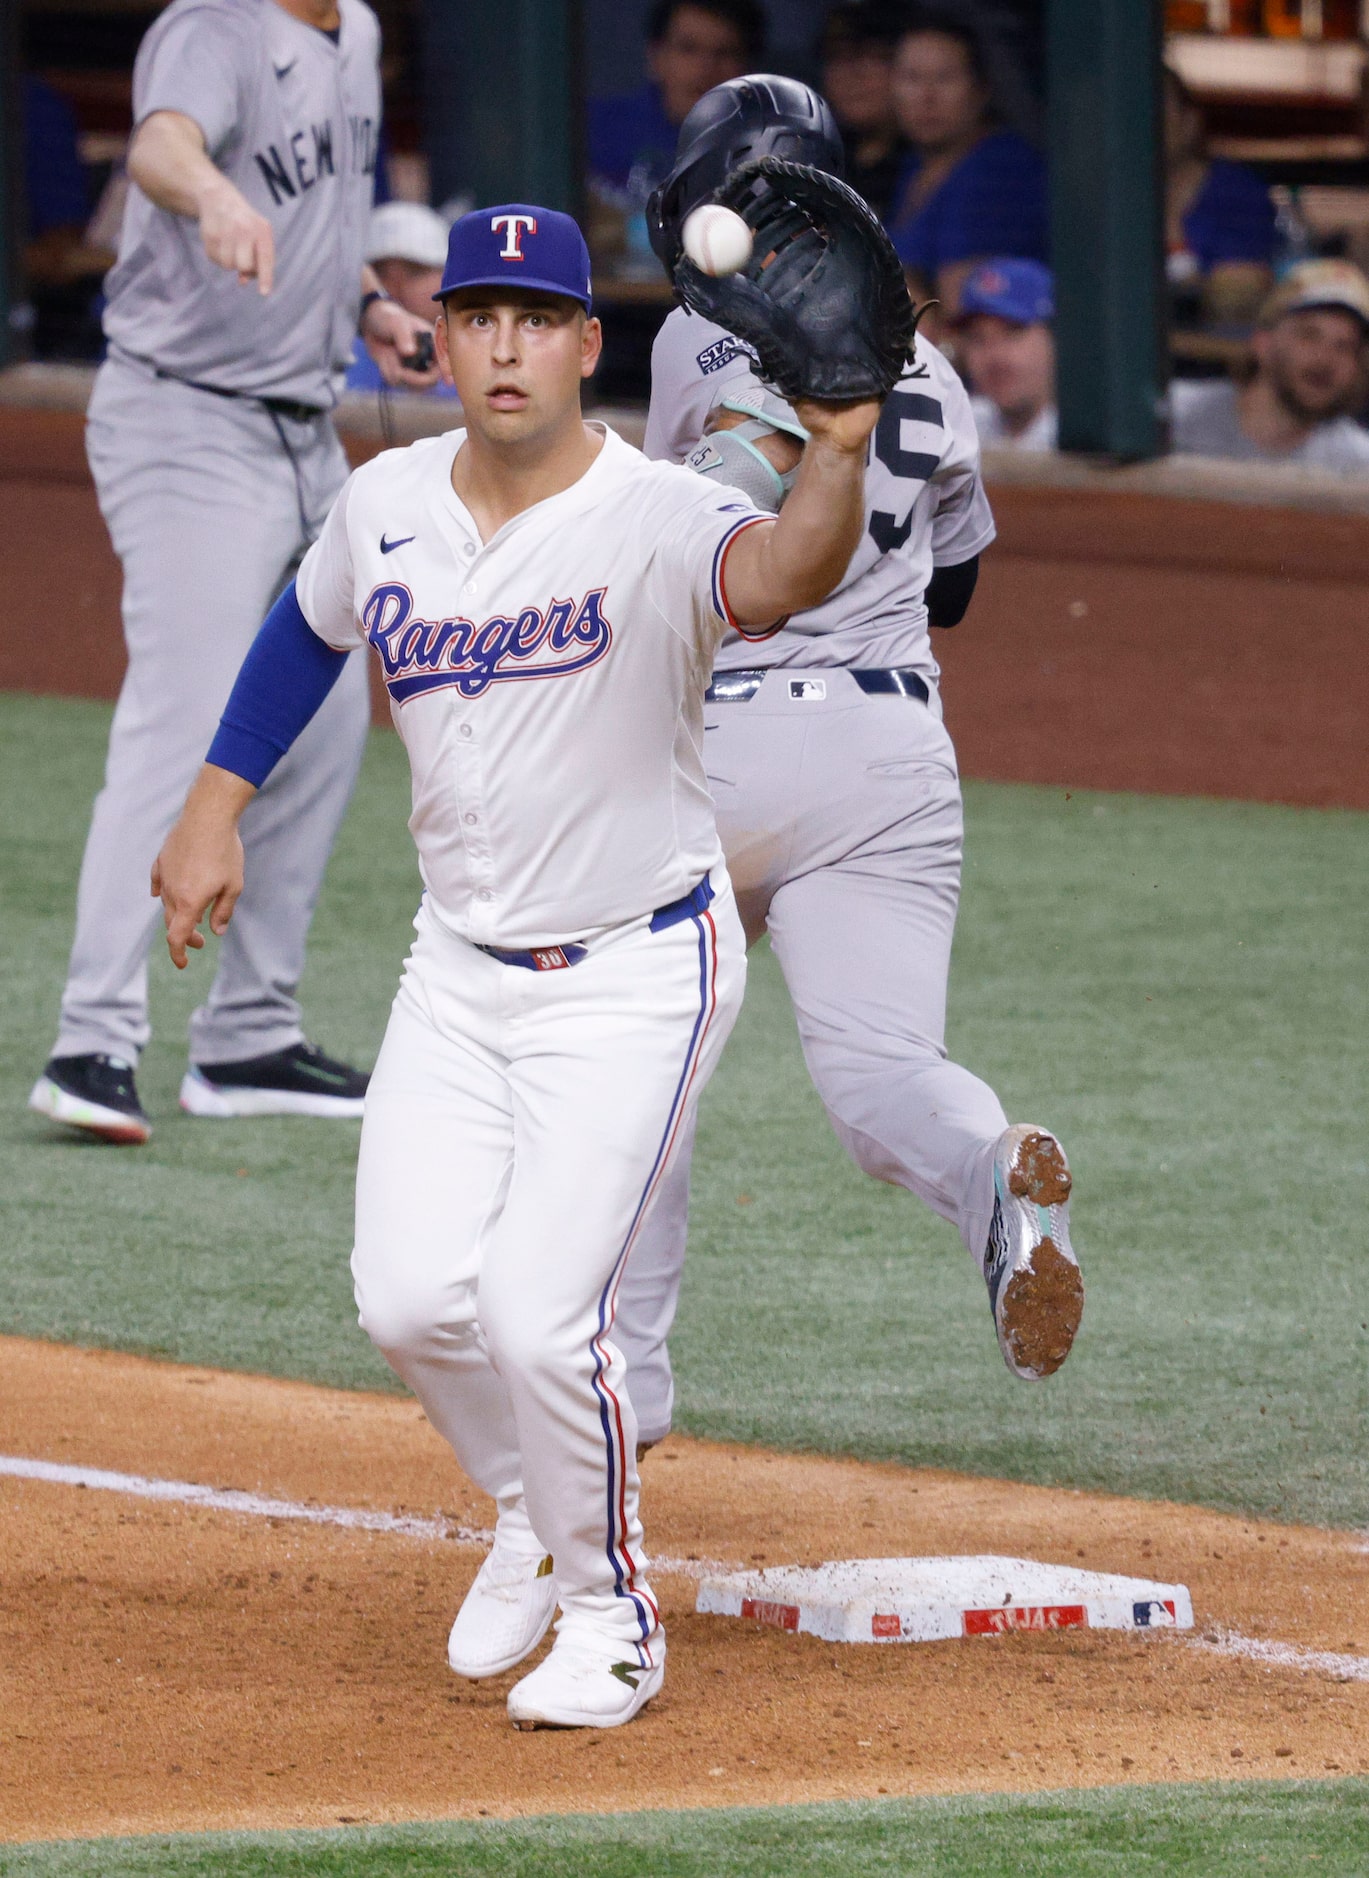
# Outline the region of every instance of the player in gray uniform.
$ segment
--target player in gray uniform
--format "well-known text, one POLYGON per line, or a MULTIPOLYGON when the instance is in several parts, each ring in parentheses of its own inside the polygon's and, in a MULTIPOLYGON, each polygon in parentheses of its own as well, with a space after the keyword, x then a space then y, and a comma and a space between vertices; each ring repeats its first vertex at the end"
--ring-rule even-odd
MULTIPOLYGON (((426 387, 436 374, 404 367, 426 326, 383 296, 362 305, 378 284, 362 263, 380 122, 379 23, 362 0, 174 0, 145 34, 135 66, 131 187, 104 316, 109 355, 99 371, 88 414, 87 449, 103 514, 124 569, 123 622, 129 657, 81 872, 75 938, 54 1053, 29 1100, 35 1110, 112 1140, 145 1141, 150 1130, 135 1089, 133 1069, 148 1036, 147 956, 159 912, 146 887, 150 865, 178 811, 246 651, 266 610, 319 528, 349 470, 330 420, 359 320, 387 378, 426 387)), ((359 1114, 366 1078, 304 1042, 296 997, 312 905, 357 772, 368 720, 366 669, 361 654, 252 807, 248 888, 206 1003, 193 1015, 182 1105, 197 1114, 359 1114)))
MULTIPOLYGON (((807 1066, 839 1140, 869 1175, 910 1189, 955 1226, 985 1277, 1007 1367, 1026 1380, 1052 1373, 1067 1355, 1082 1312, 1082 1286, 1068 1236, 1069 1167, 1054 1135, 1033 1125, 1010 1126, 994 1090, 945 1055, 947 980, 959 889, 963 820, 955 753, 944 723, 928 623, 955 625, 970 601, 979 556, 995 536, 968 398, 955 370, 920 336, 910 365, 884 405, 866 470, 867 528, 842 584, 822 606, 794 617, 758 649, 733 633, 724 639, 707 696, 705 763, 748 944, 767 930, 794 1005, 807 1066)), ((757 383, 749 351, 731 334, 678 307, 655 342, 645 453, 739 483, 756 501, 782 501, 781 470, 798 460, 792 413, 757 383), (738 425, 724 449, 694 446, 719 425, 738 425)), ((682 126, 676 169, 658 197, 659 215, 677 223, 744 159, 771 154, 839 171, 842 147, 824 103, 794 81, 753 76, 710 91, 682 126)), ((675 1311, 685 1250, 690 1154, 684 1151, 667 1177, 623 1285, 618 1322, 643 1444, 661 1439, 670 1426, 674 1391, 666 1340, 675 1311)))

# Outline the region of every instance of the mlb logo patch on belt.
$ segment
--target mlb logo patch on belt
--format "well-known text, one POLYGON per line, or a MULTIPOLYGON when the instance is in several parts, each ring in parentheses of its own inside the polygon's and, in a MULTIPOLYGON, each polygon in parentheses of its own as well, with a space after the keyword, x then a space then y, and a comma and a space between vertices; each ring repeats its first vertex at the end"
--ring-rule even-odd
POLYGON ((573 943, 568 945, 523 949, 507 949, 489 945, 479 945, 478 949, 503 964, 541 972, 565 969, 578 964, 587 956, 587 947, 573 943))

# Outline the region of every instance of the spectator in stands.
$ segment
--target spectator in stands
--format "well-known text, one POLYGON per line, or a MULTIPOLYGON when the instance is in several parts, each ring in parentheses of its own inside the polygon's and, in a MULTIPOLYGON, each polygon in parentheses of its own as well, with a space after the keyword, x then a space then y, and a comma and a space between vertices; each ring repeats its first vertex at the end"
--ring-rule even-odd
POLYGON ((90 245, 85 234, 90 215, 88 182, 80 157, 76 119, 68 102, 45 81, 27 73, 22 82, 23 131, 22 148, 26 235, 23 257, 25 279, 35 312, 34 349, 39 357, 97 358, 104 349, 99 314, 100 281, 116 259, 112 249, 90 245))
POLYGON ((588 125, 588 171, 595 186, 647 194, 668 172, 673 161, 678 127, 693 105, 713 86, 757 68, 764 48, 765 17, 759 0, 655 0, 648 18, 646 51, 650 82, 636 94, 590 101, 588 125))
POLYGON ((1181 78, 1166 68, 1164 80, 1167 270, 1171 286, 1181 295, 1188 291, 1198 297, 1203 318, 1213 323, 1249 323, 1273 284, 1273 262, 1278 242, 1275 209, 1267 185, 1243 165, 1208 157, 1202 115, 1181 78))
MULTIPOLYGON (((447 253, 448 224, 432 209, 420 203, 392 199, 371 211, 364 258, 373 268, 382 290, 414 316, 430 322, 434 319, 433 296, 440 286, 447 253)), ((379 367, 359 334, 354 342, 353 361, 347 372, 346 387, 352 391, 380 390, 386 384, 379 367)), ((455 398, 455 387, 440 380, 428 390, 407 395, 455 398)))
POLYGON ((820 45, 821 73, 819 88, 831 106, 841 131, 846 152, 846 179, 884 220, 891 211, 895 188, 910 148, 900 132, 893 101, 892 74, 894 51, 907 26, 907 9, 896 0, 842 0, 828 12, 820 45))
POLYGON ((977 265, 964 282, 957 321, 956 352, 971 387, 971 404, 982 447, 1048 452, 1056 447, 1057 415, 1054 399, 1053 282, 1050 270, 1035 260, 1006 257, 977 265))
POLYGON ((1252 342, 1253 366, 1243 383, 1179 381, 1172 388, 1172 448, 1187 453, 1369 473, 1369 434, 1349 415, 1362 396, 1369 353, 1369 279, 1348 261, 1308 261, 1292 269, 1266 301, 1252 342))
POLYGON ((1047 189, 1044 163, 1037 150, 1018 133, 994 126, 984 58, 975 32, 959 15, 924 13, 898 43, 893 68, 894 101, 900 127, 911 146, 896 192, 889 228, 916 296, 936 295, 945 318, 955 316, 962 283, 976 262, 996 255, 1047 259, 1047 189))

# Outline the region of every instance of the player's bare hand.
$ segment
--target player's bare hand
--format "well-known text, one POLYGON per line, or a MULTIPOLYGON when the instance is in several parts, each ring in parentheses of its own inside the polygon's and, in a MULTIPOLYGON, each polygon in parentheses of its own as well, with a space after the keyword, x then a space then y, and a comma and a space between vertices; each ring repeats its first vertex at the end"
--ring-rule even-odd
POLYGON ((794 411, 814 442, 845 454, 863 456, 882 408, 882 401, 871 399, 830 404, 813 400, 795 400, 794 411))
POLYGON ((393 300, 375 300, 368 305, 361 327, 362 338, 387 385, 425 391, 437 383, 440 375, 434 358, 433 341, 433 323, 414 315, 393 300), (417 369, 411 361, 424 358, 429 362, 417 369))
POLYGON ((151 892, 161 899, 169 953, 178 970, 187 967, 189 949, 201 949, 205 943, 199 925, 208 912, 210 929, 219 937, 225 933, 243 888, 244 858, 236 821, 255 790, 240 778, 214 766, 206 764, 152 868, 151 892))
POLYGON ((256 211, 227 178, 215 171, 205 180, 198 197, 200 236, 208 259, 236 274, 241 284, 255 279, 260 295, 270 294, 274 276, 274 238, 269 220, 256 211))

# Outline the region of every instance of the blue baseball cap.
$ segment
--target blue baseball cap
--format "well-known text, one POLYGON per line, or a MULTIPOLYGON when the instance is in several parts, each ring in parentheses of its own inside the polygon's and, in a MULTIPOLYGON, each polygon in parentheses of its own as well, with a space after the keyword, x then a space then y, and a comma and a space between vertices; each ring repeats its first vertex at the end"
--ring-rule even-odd
POLYGON ((1054 314, 1053 279, 1050 269, 1035 260, 1020 258, 996 258, 979 264, 968 276, 962 289, 957 319, 962 322, 978 314, 991 314, 1023 326, 1052 320, 1054 314))
POLYGON ((474 211, 456 220, 449 233, 446 266, 436 300, 467 287, 513 285, 577 299, 588 313, 591 305, 590 257, 577 221, 567 214, 535 205, 512 203, 474 211))

